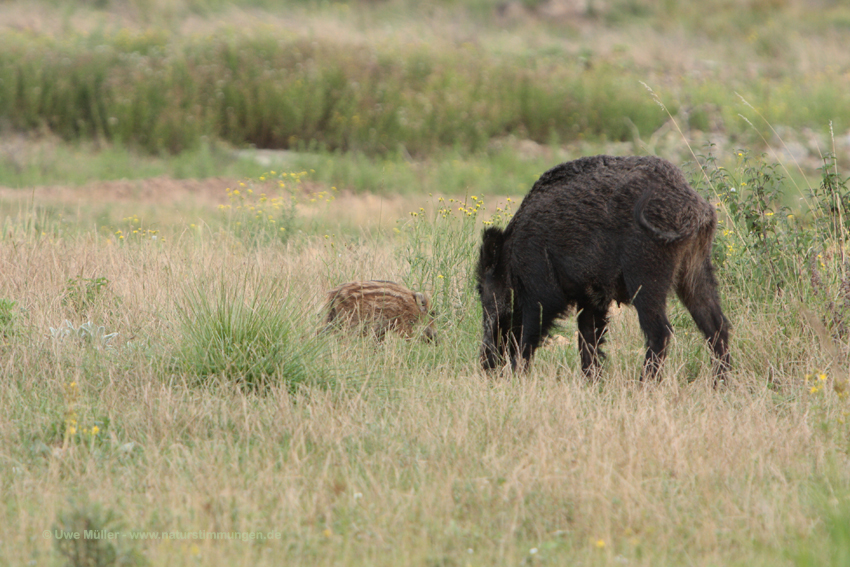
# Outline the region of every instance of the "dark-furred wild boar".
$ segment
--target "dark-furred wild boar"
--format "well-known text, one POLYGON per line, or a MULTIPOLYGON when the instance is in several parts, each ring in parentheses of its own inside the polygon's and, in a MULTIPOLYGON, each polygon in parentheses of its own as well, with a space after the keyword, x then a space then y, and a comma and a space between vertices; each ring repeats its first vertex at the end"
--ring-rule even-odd
POLYGON ((544 173, 536 182, 505 229, 489 227, 484 231, 477 272, 478 289, 483 308, 482 366, 488 370, 503 366, 507 357, 516 371, 524 368, 555 319, 575 307, 578 313, 579 349, 582 369, 589 378, 598 376, 600 348, 605 339, 608 309, 612 301, 635 305, 647 347, 642 377, 656 377, 672 333, 666 314, 666 295, 674 289, 712 348, 716 380, 723 379, 730 364, 728 337, 730 325, 721 311, 710 255, 716 223, 715 208, 690 187, 679 168, 658 157, 625 157, 595 156, 564 163, 544 173))
POLYGON ((381 280, 351 282, 341 285, 328 292, 326 301, 327 321, 326 329, 338 325, 342 325, 352 328, 358 328, 365 333, 373 333, 380 341, 390 329, 408 338, 420 334, 428 341, 436 340, 436 333, 429 300, 425 294, 412 291, 394 282, 381 280))

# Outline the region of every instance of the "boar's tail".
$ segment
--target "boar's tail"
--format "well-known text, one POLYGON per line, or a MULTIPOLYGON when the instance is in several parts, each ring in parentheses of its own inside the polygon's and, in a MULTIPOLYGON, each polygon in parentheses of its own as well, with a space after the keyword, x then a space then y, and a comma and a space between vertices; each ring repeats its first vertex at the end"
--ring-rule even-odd
POLYGON ((679 232, 662 230, 650 223, 645 216, 645 209, 653 193, 651 189, 644 192, 638 200, 634 209, 634 220, 641 228, 657 238, 667 243, 671 243, 680 239, 685 235, 679 232))

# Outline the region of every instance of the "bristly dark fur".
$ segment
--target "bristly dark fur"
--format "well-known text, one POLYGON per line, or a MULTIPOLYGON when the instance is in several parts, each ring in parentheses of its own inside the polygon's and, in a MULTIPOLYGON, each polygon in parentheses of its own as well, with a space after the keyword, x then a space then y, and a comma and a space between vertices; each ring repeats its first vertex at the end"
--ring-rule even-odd
POLYGON ((383 280, 348 282, 328 291, 325 308, 327 316, 325 329, 341 325, 357 328, 362 332, 373 333, 380 341, 389 330, 395 331, 406 337, 414 336, 416 328, 421 327, 421 334, 427 341, 434 341, 436 337, 433 314, 430 308, 430 301, 425 294, 412 291, 394 282, 383 280))
POLYGON ((715 377, 724 378, 731 362, 728 346, 729 322, 722 313, 709 254, 717 221, 714 208, 690 187, 679 169, 661 158, 595 156, 564 163, 544 173, 535 183, 506 229, 489 228, 484 231, 477 270, 478 287, 483 309, 484 333, 481 356, 484 369, 498 368, 509 358, 514 369, 524 368, 555 319, 575 306, 578 312, 579 346, 583 371, 590 377, 598 375, 600 348, 605 339, 608 309, 612 301, 635 305, 648 345, 642 376, 656 377, 672 332, 666 314, 666 297, 674 289, 708 341, 715 358, 715 377))

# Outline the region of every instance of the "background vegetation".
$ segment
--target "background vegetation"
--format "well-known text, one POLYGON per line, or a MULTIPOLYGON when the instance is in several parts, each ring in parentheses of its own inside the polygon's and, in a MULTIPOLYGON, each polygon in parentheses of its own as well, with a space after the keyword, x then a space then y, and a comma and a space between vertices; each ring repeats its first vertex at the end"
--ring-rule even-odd
MULTIPOLYGON (((676 116, 687 138, 698 147, 710 141, 730 150, 778 141, 762 119, 777 126, 792 158, 811 155, 817 164, 836 142, 829 137, 830 123, 843 149, 849 124, 850 58, 843 47, 850 28, 850 11, 840 2, 810 0, 677 2, 527 0, 459 2, 296 2, 292 3, 140 0, 44 1, 34 3, 5 3, 5 24, 0 29, 0 123, 8 132, 52 134, 70 142, 91 141, 156 156, 203 151, 222 142, 243 147, 354 153, 392 161, 440 159, 448 151, 466 156, 487 155, 513 139, 585 153, 609 149, 617 142, 632 144, 635 151, 681 153, 681 135, 668 139, 670 114, 676 116)), ((5 161, 10 174, 42 160, 16 147, 8 149, 5 161)))
POLYGON ((189 0, 42 1, 0 4, 0 181, 0 263, 0 495, 0 564, 21 565, 501 565, 845 565, 850 555, 850 377, 847 138, 850 13, 839 1, 673 2, 440 1, 296 2, 189 0), (599 151, 664 155, 683 167, 692 184, 716 206, 720 220, 713 254, 725 310, 733 324, 733 374, 726 388, 713 390, 707 348, 686 311, 672 299, 669 316, 677 333, 660 384, 638 383, 643 342, 633 309, 614 310, 603 380, 588 385, 578 369, 574 321, 561 322, 525 377, 483 375, 477 366, 481 316, 471 277, 482 225, 506 223, 536 176, 559 161, 599 151), (436 309, 439 343, 318 333, 325 291, 346 280, 392 279, 429 294, 436 309), (56 536, 87 529, 122 533, 113 540, 56 536), (192 532, 228 533, 231 539, 192 538, 192 532), (252 533, 273 534, 270 540, 241 540, 252 533))

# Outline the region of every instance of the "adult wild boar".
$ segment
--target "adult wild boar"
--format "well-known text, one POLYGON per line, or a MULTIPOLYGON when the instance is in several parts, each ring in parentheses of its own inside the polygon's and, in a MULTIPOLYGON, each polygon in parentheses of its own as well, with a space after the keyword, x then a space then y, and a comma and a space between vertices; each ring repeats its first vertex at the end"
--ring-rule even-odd
POLYGON ((656 377, 672 333, 666 314, 666 297, 673 288, 710 344, 715 360, 715 378, 722 378, 730 364, 728 337, 730 325, 722 313, 710 256, 716 221, 715 209, 690 187, 679 168, 660 158, 595 156, 564 163, 544 173, 531 189, 507 227, 485 229, 477 269, 478 289, 483 308, 482 366, 487 370, 502 366, 507 356, 515 370, 524 368, 555 319, 575 306, 578 313, 579 348, 582 369, 589 378, 598 375, 600 348, 605 339, 608 309, 612 301, 635 305, 647 347, 642 377, 656 377))
POLYGON ((343 284, 329 291, 325 308, 327 312, 326 329, 335 325, 342 324, 351 328, 358 328, 363 332, 372 332, 380 341, 389 330, 395 331, 408 338, 419 333, 428 341, 434 341, 436 334, 429 299, 425 294, 412 291, 394 282, 381 280, 359 281, 343 284))

